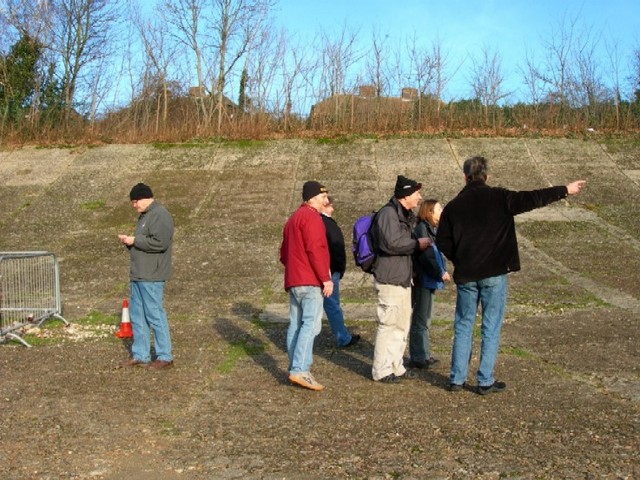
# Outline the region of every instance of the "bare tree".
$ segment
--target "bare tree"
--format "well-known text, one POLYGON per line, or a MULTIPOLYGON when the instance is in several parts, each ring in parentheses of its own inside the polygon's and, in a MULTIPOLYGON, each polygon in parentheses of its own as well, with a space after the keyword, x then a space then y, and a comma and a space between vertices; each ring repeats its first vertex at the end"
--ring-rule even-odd
POLYGON ((62 69, 61 80, 67 117, 73 107, 83 103, 76 98, 79 83, 82 79, 86 79, 91 66, 101 64, 109 54, 109 48, 112 44, 112 36, 114 24, 120 19, 118 4, 107 0, 56 0, 49 3, 54 19, 52 23, 54 45, 53 48, 59 57, 62 69))
POLYGON ((15 25, 20 23, 14 19, 12 13, 11 4, 15 0, 5 0, 6 5, 0 6, 0 31, 3 33, 0 36, 0 54, 4 54, 9 51, 10 47, 19 37, 20 33, 15 25))
MULTIPOLYGON (((249 97, 245 102, 246 107, 251 110, 257 109, 262 112, 268 111, 273 100, 273 90, 275 86, 275 77, 279 69, 280 61, 286 50, 286 34, 282 31, 275 35, 271 29, 265 29, 260 32, 258 40, 247 55, 244 69, 247 73, 247 90, 249 97)), ((241 102, 237 102, 241 108, 241 102)))
MULTIPOLYGON (((636 47, 631 55, 630 64, 631 71, 628 79, 631 91, 630 94, 631 103, 634 104, 628 110, 627 126, 631 123, 634 111, 637 112, 640 105, 640 47, 636 47)), ((636 117, 636 123, 638 120, 636 117)))
POLYGON ((409 61, 408 81, 410 86, 416 86, 418 93, 418 121, 417 125, 418 129, 423 129, 423 104, 426 99, 425 97, 429 95, 434 84, 436 76, 435 62, 431 55, 430 50, 419 46, 416 34, 414 34, 408 42, 407 47, 407 54, 409 61))
POLYGON ((406 82, 409 75, 407 71, 405 55, 406 51, 406 44, 403 44, 402 40, 398 39, 396 44, 390 48, 390 57, 388 61, 389 80, 389 91, 400 91, 401 88, 406 85, 406 82))
POLYGON ((209 126, 213 115, 214 103, 206 100, 211 93, 208 80, 211 76, 212 63, 217 56, 216 52, 210 42, 209 36, 205 35, 207 19, 206 12, 207 0, 165 0, 163 4, 162 17, 167 23, 173 27, 172 36, 177 43, 186 47, 193 55, 195 63, 197 86, 196 94, 194 98, 202 115, 203 122, 205 127, 209 126))
POLYGON ((11 31, 5 27, 11 26, 17 33, 16 38, 23 35, 34 39, 44 44, 46 39, 45 36, 50 27, 49 24, 50 13, 49 8, 49 2, 45 1, 21 0, 3 0, 3 4, 0 8, 0 24, 3 34, 0 43, 0 47, 8 47, 2 43, 12 42, 11 31))
POLYGON ((621 80, 622 58, 619 41, 616 38, 609 41, 605 41, 605 47, 609 63, 609 77, 611 78, 612 84, 615 112, 615 129, 620 131, 621 125, 621 80))
POLYGON ((489 125, 489 111, 494 112, 492 116, 492 127, 496 128, 496 122, 495 111, 499 101, 507 97, 509 94, 503 91, 503 78, 501 58, 496 49, 492 49, 487 46, 483 46, 479 58, 472 56, 471 84, 475 97, 483 104, 484 119, 485 125, 489 125))
POLYGON ((632 58, 633 69, 630 80, 632 89, 633 96, 635 101, 640 101, 640 46, 633 51, 632 58))
POLYGON ((378 97, 388 94, 389 90, 389 75, 387 71, 386 64, 389 55, 388 42, 389 35, 385 34, 384 36, 377 30, 372 31, 371 48, 367 55, 365 66, 367 81, 374 85, 377 98, 378 97))
POLYGON ((576 40, 576 32, 577 18, 568 19, 564 14, 558 22, 558 26, 552 27, 549 39, 542 41, 545 52, 545 59, 542 65, 535 69, 535 74, 545 84, 545 95, 547 103, 551 106, 559 105, 559 114, 555 123, 560 122, 564 125, 567 120, 570 104, 569 100, 573 74, 572 54, 576 40))
POLYGON ((144 49, 147 66, 146 70, 151 73, 151 77, 156 79, 161 89, 161 94, 157 96, 156 105, 155 125, 154 130, 156 134, 159 132, 161 120, 164 127, 167 122, 169 102, 169 67, 176 53, 177 46, 168 42, 168 34, 167 25, 162 19, 161 8, 156 8, 151 19, 143 19, 139 11, 133 13, 133 22, 136 27, 144 49))
MULTIPOLYGON (((337 36, 331 37, 328 32, 324 31, 320 34, 320 66, 317 98, 322 99, 332 97, 334 104, 334 118, 337 122, 341 121, 340 109, 342 105, 338 95, 344 95, 348 90, 347 83, 350 70, 363 56, 357 47, 358 33, 349 29, 345 22, 337 36)), ((353 102, 351 102, 351 118, 353 118, 353 102)))
POLYGON ((225 91, 235 72, 240 78, 240 72, 236 71, 239 61, 246 56, 263 29, 274 0, 164 0, 165 18, 173 27, 175 40, 186 46, 194 56, 198 91, 197 99, 203 114, 204 126, 209 127, 217 111, 217 131, 221 132, 222 122, 226 112, 225 91))
POLYGON ((533 109, 534 117, 533 119, 528 119, 537 123, 539 108, 543 98, 543 89, 544 87, 539 72, 539 68, 536 64, 529 51, 528 50, 525 54, 524 64, 519 67, 522 77, 523 84, 525 85, 528 90, 529 97, 528 99, 533 109))
POLYGON ((345 93, 349 69, 363 56, 357 48, 358 32, 351 31, 344 23, 336 38, 331 38, 326 30, 321 33, 321 60, 322 69, 319 96, 323 98, 345 93))
POLYGON ((439 124, 444 90, 451 79, 458 71, 462 65, 460 61, 451 72, 449 69, 449 52, 444 50, 442 42, 439 38, 435 38, 431 45, 431 56, 435 76, 431 93, 437 102, 436 105, 436 120, 439 124))
POLYGON ((213 46, 219 52, 216 87, 218 119, 217 127, 218 133, 220 133, 225 112, 225 103, 224 90, 237 63, 251 47, 263 27, 274 0, 213 0, 214 29, 215 35, 213 46))
POLYGON ((290 48, 287 48, 285 54, 281 58, 282 86, 282 90, 284 105, 284 126, 285 132, 291 128, 291 116, 294 110, 294 104, 299 114, 303 108, 308 109, 308 101, 312 97, 313 83, 309 80, 312 76, 314 64, 308 49, 301 44, 291 45, 291 40, 287 43, 290 48))
POLYGON ((110 71, 111 67, 106 58, 102 58, 99 62, 95 64, 92 73, 88 76, 88 80, 86 85, 88 98, 88 112, 91 130, 95 129, 96 119, 99 111, 109 91, 112 87, 116 80, 110 71))
POLYGON ((590 124, 597 121, 600 111, 609 99, 610 93, 606 87, 602 78, 601 67, 598 62, 597 49, 601 35, 593 36, 591 30, 586 30, 577 36, 572 54, 573 74, 571 78, 570 99, 570 105, 575 108, 581 108, 584 113, 584 121, 590 124))

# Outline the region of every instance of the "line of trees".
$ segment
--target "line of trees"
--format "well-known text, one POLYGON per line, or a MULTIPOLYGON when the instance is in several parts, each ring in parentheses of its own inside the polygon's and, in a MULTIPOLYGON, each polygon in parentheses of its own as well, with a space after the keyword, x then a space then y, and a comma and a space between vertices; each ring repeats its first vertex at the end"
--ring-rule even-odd
POLYGON ((155 140, 179 141, 200 137, 251 137, 345 133, 432 132, 474 130, 501 133, 527 130, 561 132, 591 129, 627 132, 640 128, 640 49, 623 53, 618 43, 581 25, 578 20, 562 18, 541 45, 541 59, 528 52, 518 69, 524 93, 518 95, 506 89, 504 64, 498 48, 485 44, 463 61, 455 60, 441 38, 427 42, 416 33, 394 40, 377 28, 366 36, 344 24, 336 33, 319 32, 310 44, 304 44, 291 33, 275 28, 272 16, 276 0, 161 0, 145 10, 134 0, 0 0, 0 29, 7 33, 0 38, 0 140, 17 142, 104 141, 131 142, 155 140), (470 95, 445 101, 444 96, 453 79, 463 76, 470 95), (398 96, 404 86, 417 92, 402 106, 387 99, 398 96), (374 94, 364 100, 359 94, 361 86, 367 86, 374 94), (310 114, 312 104, 324 105, 310 114))

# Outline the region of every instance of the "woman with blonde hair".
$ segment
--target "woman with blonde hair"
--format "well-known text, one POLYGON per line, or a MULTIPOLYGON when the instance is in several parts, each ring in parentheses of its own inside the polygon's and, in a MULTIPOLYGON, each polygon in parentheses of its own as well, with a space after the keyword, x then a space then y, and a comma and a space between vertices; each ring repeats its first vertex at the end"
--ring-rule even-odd
POLYGON ((436 199, 427 199, 421 203, 418 213, 418 223, 415 229, 416 238, 429 237, 433 242, 433 246, 421 252, 417 258, 417 273, 412 290, 412 305, 413 309, 409 337, 409 346, 410 358, 409 367, 427 369, 439 361, 431 355, 429 332, 431 324, 434 297, 435 291, 444 288, 444 282, 450 280, 450 276, 446 269, 446 265, 444 257, 438 250, 435 244, 436 233, 443 207, 436 199))

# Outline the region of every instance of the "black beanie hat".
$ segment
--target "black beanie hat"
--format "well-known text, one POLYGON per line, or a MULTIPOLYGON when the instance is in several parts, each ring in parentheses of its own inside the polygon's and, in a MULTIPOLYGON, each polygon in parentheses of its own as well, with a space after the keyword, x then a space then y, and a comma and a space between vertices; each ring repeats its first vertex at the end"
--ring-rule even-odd
POLYGON ((318 181, 307 181, 303 186, 302 197, 305 202, 319 194, 328 192, 325 186, 321 185, 318 181))
POLYGON ((422 188, 422 184, 398 174, 396 185, 395 184, 394 196, 399 199, 410 195, 422 188))
POLYGON ((147 185, 143 183, 138 183, 131 189, 129 197, 131 201, 136 200, 153 198, 153 194, 151 188, 147 185))

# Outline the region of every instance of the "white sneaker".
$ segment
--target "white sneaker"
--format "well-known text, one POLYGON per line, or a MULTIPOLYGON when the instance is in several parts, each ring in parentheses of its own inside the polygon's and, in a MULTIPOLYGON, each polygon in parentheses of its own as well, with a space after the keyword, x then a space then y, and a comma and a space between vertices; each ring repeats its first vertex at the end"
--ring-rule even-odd
POLYGON ((311 390, 318 391, 323 390, 324 386, 316 381, 310 372, 299 372, 301 373, 290 374, 288 378, 290 382, 311 390))

